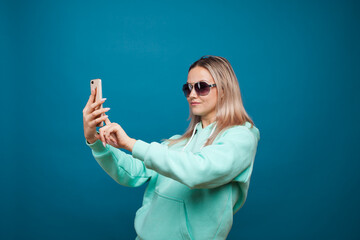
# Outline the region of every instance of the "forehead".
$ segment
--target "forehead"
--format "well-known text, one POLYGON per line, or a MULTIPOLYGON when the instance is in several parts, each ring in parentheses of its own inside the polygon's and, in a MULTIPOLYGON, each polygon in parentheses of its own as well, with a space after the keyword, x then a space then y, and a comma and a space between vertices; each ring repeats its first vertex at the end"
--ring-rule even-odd
POLYGON ((209 71, 206 69, 202 67, 196 67, 192 69, 191 69, 189 73, 188 72, 188 77, 187 82, 190 83, 194 83, 202 80, 207 82, 210 83, 214 83, 214 81, 209 71))

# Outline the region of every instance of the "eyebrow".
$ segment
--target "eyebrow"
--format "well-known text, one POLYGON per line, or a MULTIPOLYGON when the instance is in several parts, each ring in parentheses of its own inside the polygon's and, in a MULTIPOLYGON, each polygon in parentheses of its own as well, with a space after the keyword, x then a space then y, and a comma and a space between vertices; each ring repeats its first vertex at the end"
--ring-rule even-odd
POLYGON ((193 83, 191 83, 187 81, 187 83, 193 84, 199 82, 203 81, 209 84, 210 84, 210 81, 208 80, 203 79, 198 81, 197 81, 193 83))

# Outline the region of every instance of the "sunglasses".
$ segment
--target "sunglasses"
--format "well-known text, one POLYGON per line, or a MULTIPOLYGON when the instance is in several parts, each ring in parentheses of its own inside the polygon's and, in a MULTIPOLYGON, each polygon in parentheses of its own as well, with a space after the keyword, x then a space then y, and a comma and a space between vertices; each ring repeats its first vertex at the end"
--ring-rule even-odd
POLYGON ((216 86, 216 84, 209 84, 203 81, 200 81, 193 84, 193 85, 189 83, 184 84, 182 88, 182 89, 184 93, 185 97, 188 97, 190 94, 193 88, 195 88, 196 93, 200 96, 205 96, 209 94, 211 88, 216 86))

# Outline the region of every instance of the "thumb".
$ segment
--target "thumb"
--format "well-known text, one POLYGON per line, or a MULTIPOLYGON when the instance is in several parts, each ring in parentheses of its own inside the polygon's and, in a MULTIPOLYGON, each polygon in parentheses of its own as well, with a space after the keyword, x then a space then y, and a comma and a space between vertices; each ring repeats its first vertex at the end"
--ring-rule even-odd
POLYGON ((100 139, 100 134, 98 132, 95 134, 95 138, 100 139))

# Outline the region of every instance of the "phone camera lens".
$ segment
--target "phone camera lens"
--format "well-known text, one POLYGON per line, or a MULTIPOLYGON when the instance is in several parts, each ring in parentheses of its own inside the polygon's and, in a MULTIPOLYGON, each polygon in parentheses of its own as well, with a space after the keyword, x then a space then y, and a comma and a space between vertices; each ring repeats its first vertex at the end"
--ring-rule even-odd
POLYGON ((93 82, 95 81, 91 81, 91 84, 95 83, 93 82))

